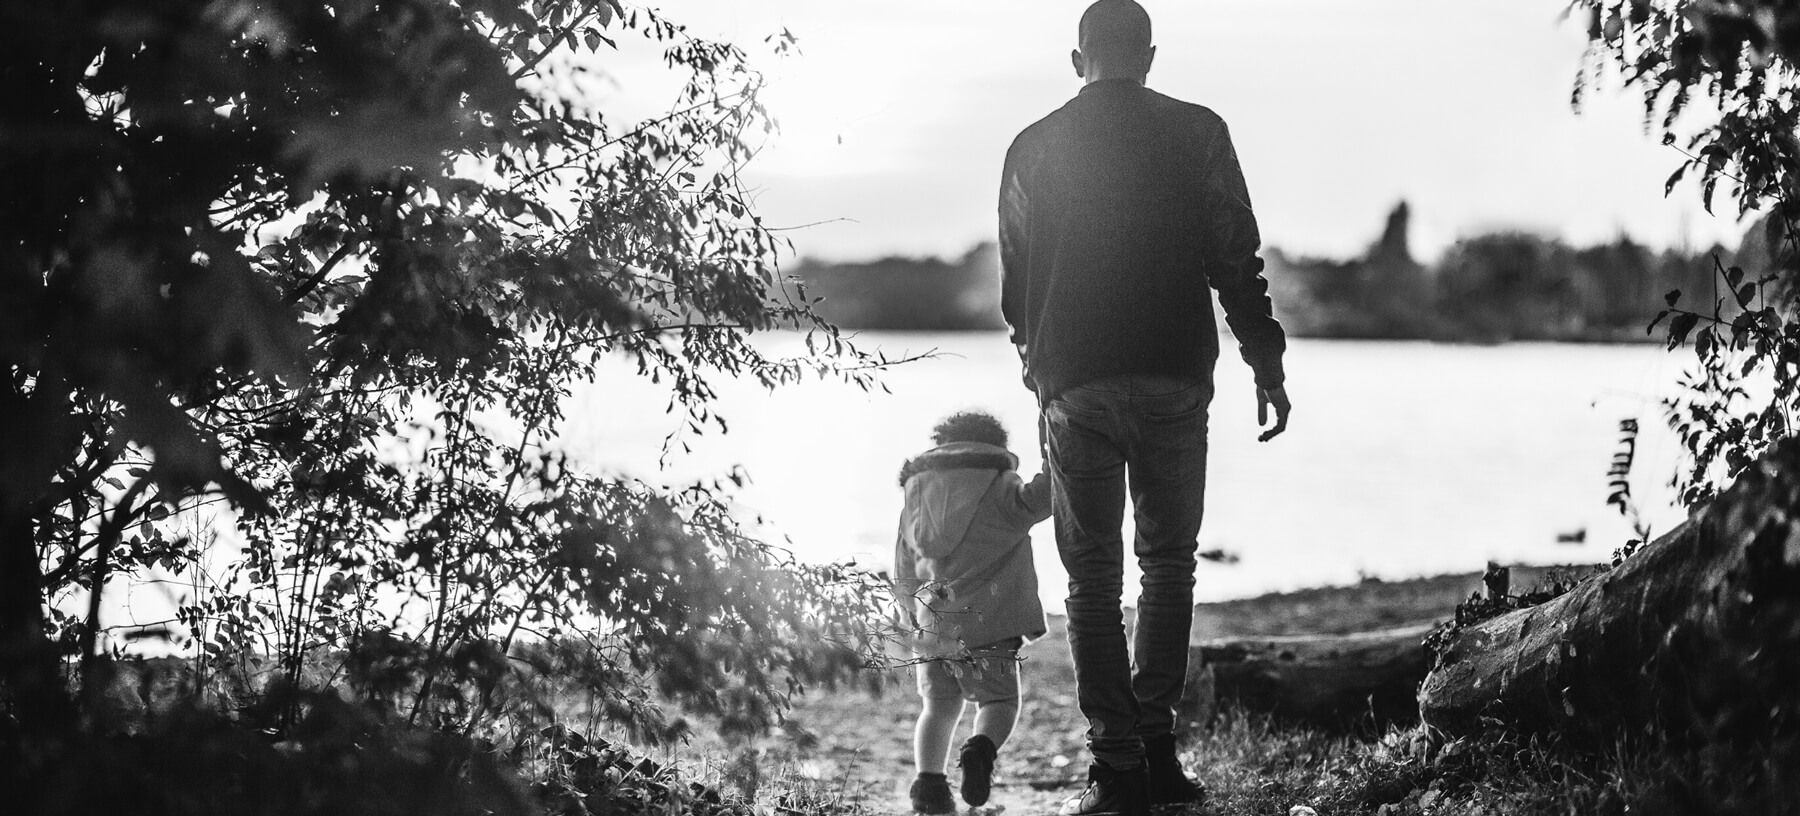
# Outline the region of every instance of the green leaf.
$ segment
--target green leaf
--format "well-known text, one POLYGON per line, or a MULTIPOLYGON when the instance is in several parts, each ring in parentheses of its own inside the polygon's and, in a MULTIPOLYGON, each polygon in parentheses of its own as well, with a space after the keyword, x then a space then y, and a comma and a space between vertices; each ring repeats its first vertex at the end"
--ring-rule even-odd
POLYGON ((1673 289, 1665 295, 1665 302, 1670 307, 1674 307, 1680 299, 1682 293, 1680 289, 1673 289))
POLYGON ((1646 335, 1651 334, 1659 323, 1671 313, 1667 310, 1660 310, 1646 328, 1646 335))
POLYGON ((1755 295, 1755 284, 1747 283, 1739 287, 1735 293, 1738 304, 1742 307, 1747 308, 1755 295))
POLYGON ((1725 271, 1724 276, 1728 286, 1734 289, 1738 287, 1744 276, 1744 272, 1739 266, 1732 266, 1725 271))

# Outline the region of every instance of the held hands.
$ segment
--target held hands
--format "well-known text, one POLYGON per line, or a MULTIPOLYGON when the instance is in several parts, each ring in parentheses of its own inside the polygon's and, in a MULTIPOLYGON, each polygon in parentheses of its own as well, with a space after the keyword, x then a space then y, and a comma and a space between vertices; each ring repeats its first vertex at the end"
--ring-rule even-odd
POLYGON ((1268 411, 1272 405, 1275 409, 1276 416, 1274 426, 1259 435, 1258 441, 1267 442, 1285 431, 1291 406, 1284 387, 1279 387, 1257 390, 1258 400, 1258 422, 1259 428, 1268 422, 1268 411))

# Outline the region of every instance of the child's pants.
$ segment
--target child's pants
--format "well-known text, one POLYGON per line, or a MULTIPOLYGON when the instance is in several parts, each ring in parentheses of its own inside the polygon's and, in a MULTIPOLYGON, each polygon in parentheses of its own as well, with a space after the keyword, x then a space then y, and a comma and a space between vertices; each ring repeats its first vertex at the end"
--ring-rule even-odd
POLYGON ((921 698, 932 700, 949 700, 960 699, 978 703, 1015 702, 1021 698, 1017 650, 1023 645, 1023 638, 1015 637, 969 650, 969 659, 951 658, 930 660, 917 664, 918 690, 921 698))

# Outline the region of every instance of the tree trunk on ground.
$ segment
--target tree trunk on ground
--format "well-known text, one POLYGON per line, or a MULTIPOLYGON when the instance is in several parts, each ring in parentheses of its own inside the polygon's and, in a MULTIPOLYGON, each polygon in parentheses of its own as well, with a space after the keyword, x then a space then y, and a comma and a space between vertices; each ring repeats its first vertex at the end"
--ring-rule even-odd
POLYGON ((1417 720, 1416 692, 1430 665, 1422 642, 1435 625, 1430 623, 1374 632, 1345 635, 1314 635, 1216 640, 1191 647, 1190 666, 1203 675, 1191 679, 1189 697, 1201 719, 1210 715, 1210 704, 1232 703, 1285 720, 1336 730, 1417 720))
POLYGON ((1520 731, 1557 733, 1600 740, 1653 723, 1706 738, 1729 738, 1743 733, 1800 733, 1800 440, 1789 440, 1743 473, 1713 504, 1609 572, 1590 578, 1568 593, 1542 605, 1509 613, 1461 630, 1444 646, 1418 697, 1424 722, 1452 734, 1469 732, 1490 718, 1520 731))

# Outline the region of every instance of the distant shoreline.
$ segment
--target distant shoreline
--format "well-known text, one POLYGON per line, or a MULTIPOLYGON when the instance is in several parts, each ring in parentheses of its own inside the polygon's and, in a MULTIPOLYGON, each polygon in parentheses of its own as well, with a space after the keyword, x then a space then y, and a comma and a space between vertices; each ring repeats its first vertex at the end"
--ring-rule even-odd
MULTIPOLYGON (((1457 606, 1482 587, 1482 572, 1466 572, 1394 580, 1371 578, 1350 585, 1326 586, 1283 592, 1272 592, 1249 598, 1202 603, 1195 607, 1194 638, 1279 636, 1307 634, 1348 634, 1451 619, 1457 606)), ((1554 566, 1511 565, 1511 584, 1514 592, 1532 589, 1552 572, 1583 577, 1596 569, 1591 563, 1554 566)))
MULTIPOLYGON (((1453 618, 1457 606, 1482 589, 1482 572, 1461 572, 1401 579, 1368 578, 1355 584, 1322 586, 1286 591, 1277 591, 1247 598, 1198 603, 1190 636, 1195 643, 1218 638, 1250 638, 1307 635, 1339 635, 1394 629, 1418 624, 1441 622, 1453 618)), ((1521 592, 1535 588, 1550 574, 1584 577, 1596 571, 1597 564, 1534 565, 1510 565, 1512 591, 1521 592)), ((1064 631, 1066 615, 1052 613, 1050 629, 1053 637, 1064 631)))
MULTIPOLYGON (((1339 260, 1307 257, 1265 247, 1263 273, 1276 314, 1291 336, 1339 339, 1408 339, 1485 344, 1513 341, 1580 342, 1655 342, 1646 330, 1670 291, 1713 292, 1720 262, 1752 269, 1766 268, 1770 253, 1754 226, 1735 252, 1717 246, 1696 250, 1653 250, 1625 238, 1586 247, 1526 232, 1503 231, 1463 237, 1429 264, 1415 260, 1409 249, 1410 209, 1403 201, 1393 209, 1381 234, 1360 257, 1339 260)), ((817 314, 845 329, 916 330, 978 330, 1002 328, 1000 259, 996 244, 986 240, 956 258, 889 257, 857 262, 835 262, 804 258, 784 272, 782 287, 816 302, 817 314)), ((1727 297, 1726 312, 1736 309, 1727 297)))

